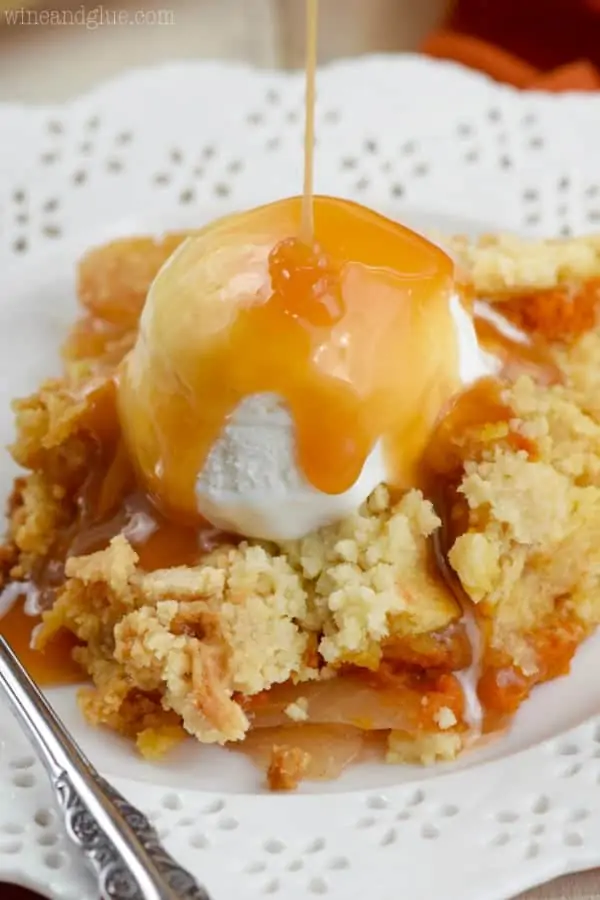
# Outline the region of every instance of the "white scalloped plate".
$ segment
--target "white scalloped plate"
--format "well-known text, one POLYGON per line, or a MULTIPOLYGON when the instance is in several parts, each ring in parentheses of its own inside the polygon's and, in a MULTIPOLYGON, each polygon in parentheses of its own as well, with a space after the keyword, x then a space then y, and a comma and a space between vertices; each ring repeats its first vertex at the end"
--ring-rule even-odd
MULTIPOLYGON (((51 691, 51 698, 90 757, 130 800, 152 816, 169 849, 207 885, 216 900, 277 894, 291 900, 326 894, 333 900, 351 900, 370 894, 377 877, 377 900, 391 900, 401 894, 417 900, 500 900, 559 874, 600 864, 600 683, 596 658, 600 641, 594 638, 580 651, 571 675, 537 691, 506 736, 453 766, 427 770, 370 765, 354 768, 335 784, 306 786, 295 797, 263 794, 259 774, 238 754, 189 744, 159 767, 141 763, 127 743, 83 725, 70 690, 51 691)), ((3 279, 0 307, 0 443, 13 437, 9 402, 58 370, 57 347, 75 312, 73 263, 84 248, 110 236, 198 223, 224 211, 297 192, 301 177, 302 80, 299 75, 264 73, 221 63, 185 63, 126 75, 65 106, 46 108, 0 107, 0 263, 3 279)), ((579 233, 600 223, 600 177, 595 150, 600 147, 600 99, 590 95, 554 97, 513 92, 460 68, 413 57, 382 57, 339 63, 319 76, 317 190, 361 200, 421 227, 436 225, 448 231, 508 228, 529 234, 579 233)), ((15 880, 61 900, 94 900, 95 887, 62 832, 43 773, 5 710, 0 728, 0 880, 15 880)), ((0 469, 0 489, 7 492, 14 470, 5 454, 0 469)))

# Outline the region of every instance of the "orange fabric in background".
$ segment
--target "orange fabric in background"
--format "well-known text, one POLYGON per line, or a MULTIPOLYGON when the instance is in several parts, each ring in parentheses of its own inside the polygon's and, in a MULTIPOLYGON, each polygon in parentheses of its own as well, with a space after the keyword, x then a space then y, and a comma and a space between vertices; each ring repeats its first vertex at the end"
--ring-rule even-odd
POLYGON ((509 83, 516 87, 554 91, 582 90, 587 91, 600 90, 600 0, 455 0, 443 28, 430 33, 420 49, 429 55, 458 62, 483 72, 498 81, 509 83))

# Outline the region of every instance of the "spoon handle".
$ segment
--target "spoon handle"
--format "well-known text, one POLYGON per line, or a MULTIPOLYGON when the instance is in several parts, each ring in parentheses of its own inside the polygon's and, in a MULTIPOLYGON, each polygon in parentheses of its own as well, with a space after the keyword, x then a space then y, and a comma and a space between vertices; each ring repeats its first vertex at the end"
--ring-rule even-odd
POLYGON ((13 713, 20 723, 45 767, 64 817, 67 833, 81 850, 96 872, 102 898, 106 900, 210 900, 209 895, 163 848, 156 832, 146 817, 105 781, 92 766, 75 743, 56 714, 24 669, 5 639, 0 636, 0 683, 13 713))

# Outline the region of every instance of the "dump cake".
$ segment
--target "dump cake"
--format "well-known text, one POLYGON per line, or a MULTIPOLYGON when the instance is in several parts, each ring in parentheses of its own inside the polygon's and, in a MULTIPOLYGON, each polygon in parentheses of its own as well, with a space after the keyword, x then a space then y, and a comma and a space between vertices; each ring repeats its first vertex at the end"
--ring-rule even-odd
POLYGON ((381 752, 390 763, 450 760, 485 734, 502 729, 536 684, 566 672, 576 648, 600 621, 600 335, 596 320, 600 281, 600 240, 526 241, 514 237, 446 238, 446 250, 353 204, 315 197, 315 248, 285 238, 297 225, 299 202, 291 200, 223 221, 193 235, 120 240, 89 252, 79 265, 80 318, 65 341, 63 375, 14 405, 17 427, 13 456, 24 469, 9 500, 9 531, 0 555, 3 588, 0 624, 40 682, 83 681, 79 705, 88 721, 130 736, 145 757, 156 758, 187 737, 244 749, 264 764, 271 788, 291 789, 303 778, 333 777, 354 759, 381 752))

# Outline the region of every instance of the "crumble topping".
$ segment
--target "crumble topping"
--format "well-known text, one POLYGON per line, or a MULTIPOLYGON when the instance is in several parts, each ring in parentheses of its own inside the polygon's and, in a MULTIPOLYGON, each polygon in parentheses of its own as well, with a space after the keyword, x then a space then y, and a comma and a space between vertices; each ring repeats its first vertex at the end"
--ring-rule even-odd
MULTIPOLYGON (((94 682, 81 691, 80 702, 87 720, 133 737, 143 755, 155 759, 190 733, 203 742, 241 741, 251 725, 251 700, 279 683, 328 680, 349 665, 381 675, 392 647, 394 664, 422 673, 466 668, 469 662, 449 638, 463 613, 433 564, 431 538, 440 534, 441 521, 430 501, 417 489, 395 498, 381 485, 355 515, 297 541, 280 543, 244 542, 209 552, 195 565, 145 572, 134 549, 122 535, 100 552, 67 559, 64 582, 35 639, 42 649, 65 627, 81 641, 72 653, 94 682)), ((565 379, 561 385, 541 386, 525 375, 505 387, 503 400, 514 414, 510 422, 483 426, 457 448, 461 465, 454 504, 467 524, 449 549, 449 560, 483 627, 485 658, 493 669, 515 671, 529 686, 567 670, 569 651, 600 621, 600 331, 594 328, 576 339, 555 343, 552 353, 565 379)), ((44 383, 38 394, 15 404, 18 435, 12 454, 30 473, 18 480, 9 505, 9 539, 0 552, 0 586, 25 578, 51 554, 57 533, 76 522, 78 493, 89 471, 98 464, 97 411, 111 396, 112 380, 75 353, 63 379, 44 383)), ((450 244, 473 277, 477 295, 497 299, 520 292, 549 289, 600 277, 600 238, 533 242, 500 235, 472 243, 457 237, 450 244)), ((87 256, 79 280, 86 309, 118 318, 121 307, 114 297, 127 296, 126 315, 135 318, 151 279, 167 254, 168 245, 138 246, 137 254, 127 255, 122 241, 87 256)), ((459 715, 444 704, 433 715, 437 731, 389 732, 387 761, 428 763, 457 756, 465 743, 459 715)), ((311 755, 289 743, 273 748, 268 783, 275 789, 293 789, 308 770, 311 755)), ((311 719, 311 708, 301 695, 284 710, 297 726, 311 719)), ((124 353, 130 338, 119 332, 115 355, 124 353)))
POLYGON ((281 548, 294 568, 300 572, 312 597, 313 609, 307 623, 323 632, 318 649, 324 660, 331 665, 355 661, 368 668, 377 668, 382 654, 382 641, 390 636, 433 631, 442 628, 461 615, 458 606, 445 587, 429 570, 427 564, 430 552, 427 539, 441 524, 430 502, 424 499, 420 491, 411 491, 394 504, 388 490, 381 484, 357 513, 300 540, 282 543, 281 548))
MULTIPOLYGON (((66 581, 37 638, 38 646, 42 648, 59 628, 69 628, 85 645, 74 652, 98 684, 98 665, 110 658, 110 679, 103 672, 101 693, 107 691, 113 703, 115 678, 143 692, 160 692, 164 709, 178 713, 186 730, 204 743, 242 740, 250 724, 238 695, 252 696, 289 679, 300 682, 321 678, 319 658, 314 652, 320 633, 327 634, 318 644, 321 660, 352 661, 375 669, 381 654, 380 639, 393 634, 417 634, 447 625, 460 615, 457 604, 428 571, 420 569, 427 550, 425 537, 439 521, 419 492, 411 492, 396 505, 391 505, 389 491, 380 487, 356 516, 291 545, 286 555, 260 545, 243 542, 237 547, 223 547, 206 556, 197 567, 176 567, 149 573, 139 570, 137 555, 122 535, 114 539, 107 550, 67 560, 66 581), (356 563, 345 562, 351 544, 356 563), (322 648, 335 648, 328 658, 322 648), (339 564, 341 542, 346 550, 339 564)), ((307 714, 299 700, 294 713, 307 714)))
POLYGON ((306 614, 306 596, 298 578, 283 557, 270 557, 262 547, 246 545, 218 551, 201 566, 190 568, 179 567, 145 574, 137 568, 137 555, 121 535, 104 551, 67 561, 66 574, 68 579, 52 610, 46 614, 37 645, 42 647, 59 627, 69 627, 87 646, 75 652, 93 676, 98 656, 108 654, 119 669, 110 673, 142 692, 161 692, 163 708, 179 714, 186 730, 205 743, 241 740, 249 726, 248 718, 234 694, 253 695, 287 679, 308 680, 318 677, 318 671, 307 663, 310 633, 301 630, 296 621, 306 614))
POLYGON ((444 731, 452 728, 458 724, 457 718, 453 711, 448 707, 441 707, 434 715, 434 719, 439 728, 444 731))
POLYGON ((288 705, 285 710, 285 713, 292 721, 299 722, 307 721, 309 717, 308 712, 308 701, 306 697, 300 697, 294 702, 288 705))
POLYGON ((445 733, 423 734, 415 737, 407 735, 405 732, 391 731, 387 743, 386 762, 393 764, 419 764, 428 766, 440 761, 450 761, 456 758, 462 749, 463 745, 461 735, 454 733, 445 733))
POLYGON ((600 236, 594 235, 568 239, 526 239, 510 234, 486 234, 475 241, 463 236, 457 236, 450 239, 443 238, 443 243, 448 247, 468 273, 479 296, 499 295, 550 289, 572 282, 580 282, 600 277, 600 236))
POLYGON ((310 754, 298 747, 282 746, 273 746, 267 774, 267 781, 270 789, 274 791, 286 791, 295 790, 305 775, 311 760, 310 754))
MULTIPOLYGON (((483 607, 482 613, 489 619, 490 645, 503 653, 527 675, 534 676, 545 667, 531 635, 546 625, 568 628, 575 622, 583 634, 600 621, 600 601, 596 601, 600 587, 600 418, 585 412, 576 402, 578 393, 567 378, 566 384, 543 388, 525 377, 506 390, 506 399, 516 413, 511 427, 534 441, 535 458, 500 443, 479 447, 479 461, 467 461, 459 492, 468 504, 469 528, 456 539, 448 557, 470 599, 483 607)), ((595 337, 595 367, 600 370, 600 334, 595 337)))
POLYGON ((116 325, 129 324, 137 318, 145 300, 148 288, 161 267, 188 235, 184 232, 165 235, 161 238, 128 238, 116 240, 87 252, 80 262, 78 269, 77 289, 79 300, 88 311, 116 325))

